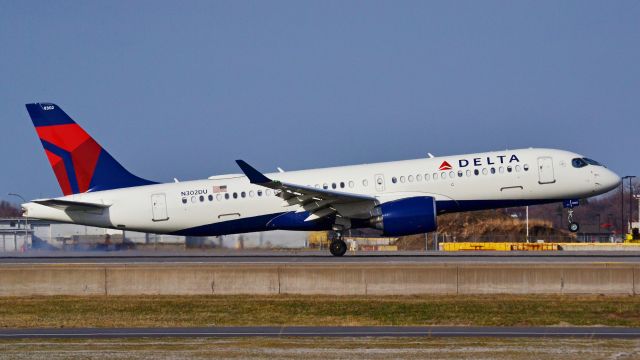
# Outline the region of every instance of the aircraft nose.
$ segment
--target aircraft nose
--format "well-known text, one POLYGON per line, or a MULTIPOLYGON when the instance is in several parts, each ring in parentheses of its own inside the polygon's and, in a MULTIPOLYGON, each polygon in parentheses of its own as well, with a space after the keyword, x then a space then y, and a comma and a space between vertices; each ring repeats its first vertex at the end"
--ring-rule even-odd
POLYGON ((621 177, 614 172, 608 169, 603 169, 603 170, 598 182, 600 183, 602 189, 605 192, 609 191, 619 186, 621 182, 621 177))

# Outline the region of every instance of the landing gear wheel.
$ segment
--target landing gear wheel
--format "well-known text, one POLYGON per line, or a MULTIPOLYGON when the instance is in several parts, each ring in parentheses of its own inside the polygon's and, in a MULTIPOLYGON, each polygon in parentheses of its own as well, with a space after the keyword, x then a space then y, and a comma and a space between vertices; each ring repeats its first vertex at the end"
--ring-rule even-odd
POLYGON ((579 224, 574 222, 571 222, 569 225, 569 230, 574 233, 579 231, 579 224))
POLYGON ((342 240, 335 240, 331 242, 330 247, 330 251, 332 255, 337 256, 342 256, 346 253, 347 249, 347 244, 342 240))

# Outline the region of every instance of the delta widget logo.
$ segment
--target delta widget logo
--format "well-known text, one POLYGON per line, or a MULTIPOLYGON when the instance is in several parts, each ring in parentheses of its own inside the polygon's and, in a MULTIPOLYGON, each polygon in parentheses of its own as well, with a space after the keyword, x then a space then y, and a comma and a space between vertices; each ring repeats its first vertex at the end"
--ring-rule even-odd
POLYGON ((439 170, 443 171, 446 170, 451 170, 452 168, 452 167, 447 161, 443 161, 441 165, 439 166, 439 170))

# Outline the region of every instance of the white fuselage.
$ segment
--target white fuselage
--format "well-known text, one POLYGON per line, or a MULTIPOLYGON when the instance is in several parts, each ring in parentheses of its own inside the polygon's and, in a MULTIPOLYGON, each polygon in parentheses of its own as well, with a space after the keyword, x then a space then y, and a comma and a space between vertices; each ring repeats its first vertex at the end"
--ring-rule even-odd
MULTIPOLYGON (((341 192, 374 196, 380 204, 417 195, 435 197, 438 213, 516 206, 589 197, 604 193, 618 186, 621 178, 603 166, 592 165, 580 167, 572 166, 572 159, 583 157, 572 152, 550 149, 519 149, 473 154, 295 171, 265 174, 271 179, 341 192)), ((109 205, 107 209, 92 211, 66 211, 34 203, 23 204, 28 217, 97 226, 148 232, 205 235, 216 235, 264 230, 270 230, 269 221, 277 214, 302 211, 299 205, 289 205, 272 190, 258 185, 251 184, 246 176, 240 174, 218 176, 203 180, 168 183, 75 194, 60 199, 109 205)), ((290 230, 305 230, 310 228, 292 226, 290 230)))

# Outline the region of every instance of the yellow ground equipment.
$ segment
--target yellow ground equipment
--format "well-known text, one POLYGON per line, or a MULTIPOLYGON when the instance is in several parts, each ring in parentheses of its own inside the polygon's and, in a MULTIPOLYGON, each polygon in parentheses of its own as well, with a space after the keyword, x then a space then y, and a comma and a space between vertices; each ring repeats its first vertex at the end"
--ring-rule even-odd
POLYGON ((559 247, 557 243, 517 243, 495 242, 463 242, 459 243, 440 243, 440 250, 445 251, 552 251, 559 250, 559 247))

